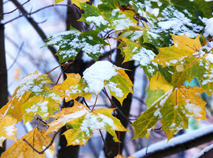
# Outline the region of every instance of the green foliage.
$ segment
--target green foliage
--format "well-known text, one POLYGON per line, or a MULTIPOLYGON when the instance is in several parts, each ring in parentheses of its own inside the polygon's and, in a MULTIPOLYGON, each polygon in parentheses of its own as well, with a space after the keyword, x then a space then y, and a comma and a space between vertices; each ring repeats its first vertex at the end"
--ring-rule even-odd
MULTIPOLYGON (((199 95, 205 92, 210 96, 213 88, 213 53, 212 49, 206 45, 206 41, 210 39, 198 35, 204 32, 204 24, 201 18, 210 18, 212 15, 212 10, 213 2, 206 2, 203 0, 159 0, 159 3, 154 0, 102 0, 102 3, 97 6, 87 4, 85 0, 80 1, 71 1, 85 11, 79 20, 90 25, 94 29, 81 32, 73 28, 66 32, 51 36, 47 41, 47 46, 58 46, 58 50, 56 54, 60 59, 60 63, 69 64, 73 61, 81 50, 97 62, 84 71, 82 77, 78 74, 67 74, 67 78, 63 83, 50 88, 46 84, 51 82, 47 75, 39 75, 35 73, 25 77, 15 91, 11 101, 0 110, 4 117, 14 118, 11 124, 24 120, 24 122, 31 121, 35 115, 39 115, 46 121, 50 116, 57 119, 50 123, 46 132, 39 132, 39 135, 46 135, 58 130, 66 124, 67 130, 64 134, 69 145, 85 145, 88 140, 92 135, 94 130, 106 129, 112 136, 115 142, 119 141, 114 131, 127 131, 116 117, 111 114, 115 109, 94 109, 95 106, 91 109, 82 104, 78 103, 75 99, 79 97, 83 97, 89 100, 92 94, 96 95, 96 100, 103 89, 111 103, 110 97, 106 88, 108 88, 110 95, 115 97, 121 104, 128 94, 133 92, 133 85, 131 81, 123 68, 117 66, 108 61, 97 61, 103 52, 102 48, 109 45, 112 46, 109 40, 114 40, 120 43, 115 49, 120 49, 124 58, 123 62, 137 61, 148 77, 150 85, 146 90, 148 95, 146 100, 147 108, 133 124, 135 136, 134 139, 146 136, 148 138, 149 134, 159 119, 161 120, 162 128, 170 140, 178 130, 188 128, 188 121, 190 117, 201 119, 206 119, 205 102, 199 95), (74 107, 69 108, 65 108, 57 114, 51 115, 60 108, 58 108, 64 97, 66 101, 74 100, 74 107), (201 87, 193 86, 184 86, 184 83, 190 82, 196 77, 201 87), (159 9, 158 15, 151 14, 147 8, 159 9)), ((8 138, 2 130, 0 134, 8 138)), ((59 0, 54 2, 57 3, 62 2, 59 0)), ((14 135, 11 139, 15 140, 14 135)))

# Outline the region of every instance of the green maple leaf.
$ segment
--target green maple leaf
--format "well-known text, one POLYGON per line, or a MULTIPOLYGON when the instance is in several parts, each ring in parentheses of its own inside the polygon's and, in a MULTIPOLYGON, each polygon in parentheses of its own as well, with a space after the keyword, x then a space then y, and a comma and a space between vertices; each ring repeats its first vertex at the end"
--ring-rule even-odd
MULTIPOLYGON (((96 27, 96 30, 101 31, 102 31, 107 28, 109 29, 113 29, 117 31, 118 31, 131 28, 129 27, 131 26, 137 26, 138 21, 134 19, 134 17, 135 13, 133 11, 129 10, 125 10, 123 11, 119 9, 119 7, 116 8, 112 10, 102 10, 98 8, 93 5, 81 4, 81 6, 84 10, 85 12, 79 20, 85 22, 89 24, 94 23, 96 27)), ((110 5, 109 6, 110 8, 110 5)))
POLYGON ((172 79, 172 84, 175 86, 177 86, 181 84, 186 81, 190 82, 195 78, 197 77, 199 81, 200 85, 206 92, 209 96, 212 94, 213 84, 213 79, 212 75, 213 69, 213 64, 211 60, 211 59, 213 56, 212 54, 205 54, 204 56, 200 57, 190 57, 185 60, 182 66, 182 71, 177 71, 173 74, 172 79))
POLYGON ((47 41, 47 45, 51 45, 52 46, 54 45, 59 46, 59 51, 58 49, 57 54, 60 60, 60 63, 63 63, 72 59, 73 61, 81 49, 83 51, 89 56, 95 60, 98 60, 98 57, 102 55, 100 51, 100 48, 108 44, 102 39, 103 38, 98 37, 98 32, 96 31, 89 31, 81 32, 74 28, 71 28, 70 30, 63 33, 61 33, 51 36, 47 41))
POLYGON ((57 118, 58 119, 49 124, 49 128, 46 133, 46 135, 53 132, 53 131, 57 131, 63 126, 67 123, 71 124, 72 128, 63 133, 64 134, 66 138, 68 143, 67 145, 85 145, 89 138, 93 135, 93 131, 98 130, 102 130, 104 129, 112 135, 115 142, 120 142, 117 137, 115 131, 128 131, 127 129, 123 127, 123 126, 118 119, 111 114, 114 109, 96 109, 92 111, 82 104, 79 103, 75 101, 74 106, 70 108, 66 108, 51 117, 57 118))
POLYGON ((197 87, 190 87, 186 88, 185 86, 180 86, 173 91, 171 90, 166 93, 153 103, 152 106, 143 113, 141 115, 132 125, 135 129, 135 134, 134 138, 139 138, 143 137, 149 133, 159 119, 161 118, 162 129, 164 130, 166 134, 168 139, 172 138, 174 133, 175 133, 181 129, 185 129, 188 128, 188 119, 192 116, 199 119, 206 119, 206 115, 205 106, 206 102, 202 100, 198 95, 204 92, 203 88, 197 87))

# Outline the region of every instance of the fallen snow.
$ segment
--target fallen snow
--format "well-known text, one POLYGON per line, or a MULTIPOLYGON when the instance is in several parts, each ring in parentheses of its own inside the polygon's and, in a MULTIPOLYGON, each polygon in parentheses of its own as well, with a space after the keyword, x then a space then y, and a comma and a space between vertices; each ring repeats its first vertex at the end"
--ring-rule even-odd
POLYGON ((72 120, 80 117, 90 112, 86 109, 83 109, 83 110, 75 112, 76 113, 72 113, 68 115, 62 115, 62 117, 61 117, 55 122, 50 125, 54 126, 60 124, 64 124, 72 120))
MULTIPOLYGON (((149 64, 151 60, 153 60, 155 57, 155 53, 151 50, 149 50, 143 47, 143 48, 138 51, 140 52, 138 52, 134 54, 133 54, 131 58, 136 61, 139 61, 140 65, 144 66, 148 66, 146 65, 149 64)), ((133 53, 136 51, 134 48, 133 53)))
POLYGON ((115 66, 113 66, 113 64, 107 61, 97 61, 97 62, 88 68, 83 72, 83 79, 87 82, 88 86, 89 87, 83 90, 86 92, 94 93, 96 94, 100 93, 104 86, 104 81, 107 80, 111 79, 113 76, 117 75, 117 74, 115 66))
POLYGON ((186 103, 185 107, 188 112, 189 110, 189 113, 192 113, 194 117, 201 117, 201 114, 200 113, 202 112, 202 108, 198 105, 197 105, 190 103, 190 100, 192 99, 186 99, 186 103))
POLYGON ((104 19, 101 15, 99 16, 90 16, 86 18, 86 21, 90 23, 95 23, 96 25, 96 26, 100 27, 101 23, 102 25, 106 25, 109 23, 105 20, 104 19))
POLYGON ((206 26, 205 29, 203 36, 207 37, 208 35, 213 36, 213 18, 211 18, 205 21, 206 26))
POLYGON ((212 148, 213 150, 213 144, 209 145, 211 146, 208 146, 202 150, 199 154, 196 155, 192 158, 199 158, 203 155, 205 155, 203 154, 211 150, 212 148))
POLYGON ((131 26, 137 26, 137 23, 133 22, 128 16, 127 18, 125 14, 120 15, 117 17, 120 19, 116 20, 113 20, 113 21, 112 25, 115 26, 115 30, 122 30, 127 29, 131 26))
MULTIPOLYGON (((207 54, 207 56, 205 56, 205 58, 206 60, 211 62, 213 65, 213 54, 207 54)), ((213 29, 213 28, 212 27, 212 29, 213 29)))
POLYGON ((189 37, 196 37, 203 28, 204 27, 193 23, 187 16, 189 16, 190 18, 191 14, 186 10, 184 15, 182 12, 180 12, 173 7, 171 5, 163 10, 161 14, 165 17, 159 21, 158 24, 159 28, 155 28, 151 29, 152 31, 157 32, 169 32, 178 35, 182 35, 186 34, 189 37), (191 27, 192 29, 192 30, 190 29, 191 27))
POLYGON ((90 113, 86 115, 84 120, 81 125, 80 129, 86 133, 87 137, 90 137, 92 131, 93 132, 94 130, 105 129, 107 125, 113 130, 116 130, 117 128, 114 123, 112 119, 102 114, 95 115, 91 113, 90 113))
POLYGON ((41 89, 40 88, 47 82, 43 81, 38 85, 37 84, 36 86, 34 81, 40 76, 37 74, 31 74, 24 78, 23 79, 19 85, 19 89, 17 91, 15 96, 20 100, 22 96, 23 95, 28 91, 30 90, 35 93, 37 93, 41 92, 41 89))
POLYGON ((116 96, 121 98, 121 96, 122 98, 124 94, 123 93, 121 89, 119 88, 117 88, 117 84, 112 82, 109 82, 108 86, 111 91, 115 93, 116 96))
POLYGON ((147 154, 149 154, 158 151, 164 150, 171 147, 175 146, 179 144, 182 144, 191 140, 193 140, 203 135, 210 133, 212 133, 213 129, 213 125, 210 125, 202 128, 180 136, 174 137, 168 141, 167 139, 151 145, 148 147, 148 151, 147 148, 144 148, 136 152, 132 155, 130 156, 137 157, 143 157, 147 154))
POLYGON ((9 126, 4 126, 3 129, 5 131, 6 135, 10 136, 17 135, 13 133, 17 131, 16 124, 13 124, 9 126))

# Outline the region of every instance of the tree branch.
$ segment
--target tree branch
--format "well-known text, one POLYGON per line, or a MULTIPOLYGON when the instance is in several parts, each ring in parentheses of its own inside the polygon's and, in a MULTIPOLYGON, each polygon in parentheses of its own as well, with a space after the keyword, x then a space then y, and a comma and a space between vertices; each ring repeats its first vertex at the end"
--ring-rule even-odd
POLYGON ((147 154, 146 151, 147 149, 145 148, 142 149, 133 154, 132 156, 136 157, 151 158, 159 158, 167 156, 195 147, 213 140, 213 125, 209 125, 209 126, 199 129, 183 135, 175 137, 168 141, 168 143, 167 144, 167 140, 164 140, 154 144, 148 147, 148 149, 147 154))
MULTIPOLYGON (((43 31, 39 26, 34 20, 33 18, 28 16, 28 13, 24 8, 19 2, 15 0, 11 0, 14 4, 22 13, 28 21, 33 27, 37 32, 44 42, 46 42, 44 41, 48 38, 47 37, 43 31)), ((59 61, 58 57, 54 54, 56 54, 56 52, 55 48, 48 46, 48 48, 51 52, 56 60, 59 61)))

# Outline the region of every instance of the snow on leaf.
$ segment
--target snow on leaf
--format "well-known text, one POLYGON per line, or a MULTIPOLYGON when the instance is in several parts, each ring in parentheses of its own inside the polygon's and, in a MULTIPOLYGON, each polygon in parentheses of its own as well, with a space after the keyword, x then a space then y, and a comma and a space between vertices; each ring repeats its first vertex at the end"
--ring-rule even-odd
POLYGON ((113 1, 112 5, 108 4, 108 8, 110 9, 103 9, 102 7, 109 2, 105 2, 98 6, 98 8, 93 5, 83 4, 81 4, 81 6, 85 12, 79 20, 80 21, 85 22, 89 24, 93 23, 96 27, 96 30, 102 31, 106 29, 107 28, 117 30, 121 30, 128 29, 132 26, 137 26, 138 21, 133 18, 135 14, 133 11, 127 10, 120 10, 118 6, 118 2, 116 5, 116 1, 113 1))
MULTIPOLYGON (((39 151, 43 151, 43 146, 45 146, 49 145, 52 139, 52 138, 48 136, 44 136, 44 131, 38 131, 40 130, 36 127, 16 142, 2 154, 2 157, 7 158, 22 157, 39 158, 46 158, 46 157, 45 153, 41 154, 40 154, 35 151, 24 141, 22 140, 24 139, 33 147, 37 150, 39 151)), ((54 151, 54 147, 52 146, 48 149, 54 151)))
POLYGON ((107 61, 99 61, 97 62, 88 68, 83 72, 83 79, 87 82, 88 86, 88 92, 98 94, 103 89, 104 85, 104 81, 109 80, 114 76, 118 75, 117 74, 116 69, 113 65, 113 64, 107 61))
POLYGON ((93 94, 98 95, 102 90, 104 87, 108 85, 111 94, 115 97, 122 103, 128 94, 128 93, 132 93, 132 89, 133 85, 131 81, 123 69, 115 66, 110 62, 106 61, 97 61, 97 62, 88 68, 83 72, 83 77, 81 78, 79 74, 67 74, 67 79, 60 85, 56 85, 53 89, 61 91, 61 97, 65 97, 66 101, 68 101, 76 98, 79 96, 83 96, 88 99, 90 99, 92 93, 93 94))
POLYGON ((154 59, 155 55, 155 53, 151 50, 147 49, 144 47, 143 47, 139 44, 135 42, 134 42, 131 40, 130 39, 121 37, 122 40, 126 43, 127 47, 123 50, 124 60, 123 62, 125 62, 133 60, 137 61, 143 66, 147 66, 150 62, 150 61, 154 59))
POLYGON ((11 101, 10 101, 1 109, 1 113, 5 115, 12 115, 12 116, 20 121, 24 118, 24 122, 31 121, 35 115, 39 114, 45 120, 49 118, 49 115, 53 114, 55 111, 59 109, 59 103, 63 102, 62 101, 62 98, 54 91, 49 88, 51 87, 46 86, 47 83, 51 83, 51 81, 47 75, 46 74, 42 75, 38 75, 37 71, 34 73, 29 75, 24 78, 16 89, 12 97, 11 101))
POLYGON ((74 28, 72 28, 68 31, 64 32, 51 36, 50 37, 47 41, 47 45, 53 46, 54 45, 59 46, 59 48, 57 52, 57 54, 60 60, 60 63, 63 63, 72 59, 73 60, 74 60, 78 53, 78 52, 82 50, 83 51, 89 56, 95 60, 97 60, 99 56, 101 56, 100 48, 108 44, 105 41, 99 37, 98 36, 98 32, 93 30, 81 32, 74 28))
POLYGON ((119 69, 121 70, 116 70, 116 71, 118 74, 114 76, 108 81, 107 80, 106 84, 108 87, 111 95, 115 97, 121 104, 122 105, 123 100, 126 98, 129 93, 133 93, 132 86, 133 88, 133 83, 131 81, 128 76, 123 69, 119 69))
POLYGON ((72 128, 67 130, 64 134, 66 138, 68 143, 67 145, 85 145, 88 140, 92 135, 94 130, 100 130, 104 129, 108 131, 113 137, 113 141, 119 142, 119 141, 116 135, 115 131, 128 131, 127 129, 123 127, 119 120, 113 116, 111 114, 114 109, 96 109, 92 111, 82 104, 79 103, 75 101, 74 106, 70 108, 66 108, 51 117, 57 118, 58 119, 49 124, 49 128, 45 134, 48 134, 58 130, 67 123, 71 124, 72 128))
POLYGON ((2 148, 4 140, 7 139, 11 139, 15 141, 17 140, 16 135, 17 130, 16 125, 16 123, 19 121, 14 118, 10 116, 5 116, 1 114, 0 115, 0 132, 1 130, 0 135, 0 145, 2 148))
POLYGON ((91 93, 85 92, 84 89, 88 87, 87 83, 80 78, 82 77, 78 74, 71 73, 67 73, 66 75, 67 77, 65 81, 61 84, 54 86, 53 89, 58 91, 61 96, 64 97, 66 102, 67 102, 76 98, 79 96, 84 96, 84 98, 89 99, 90 99, 91 95, 91 93))
POLYGON ((174 41, 174 45, 170 47, 167 47, 159 48, 160 52, 155 58, 153 61, 158 64, 163 66, 163 67, 176 65, 178 63, 182 64, 182 60, 186 58, 187 57, 191 56, 195 53, 200 51, 201 46, 198 35, 196 39, 192 39, 186 36, 187 35, 181 36, 172 35, 173 41, 174 41))
POLYGON ((172 138, 174 133, 175 133, 181 129, 185 129, 188 128, 188 120, 190 117, 194 117, 198 119, 206 119, 206 113, 205 108, 206 102, 202 100, 198 95, 204 92, 203 88, 197 87, 190 87, 186 88, 185 86, 181 85, 173 91, 171 90, 166 93, 162 96, 155 102, 152 105, 152 106, 143 113, 141 115, 132 125, 135 129, 135 137, 133 138, 140 138, 145 136, 149 131, 155 125, 157 121, 161 118, 162 129, 164 130, 167 136, 168 140, 172 138))

